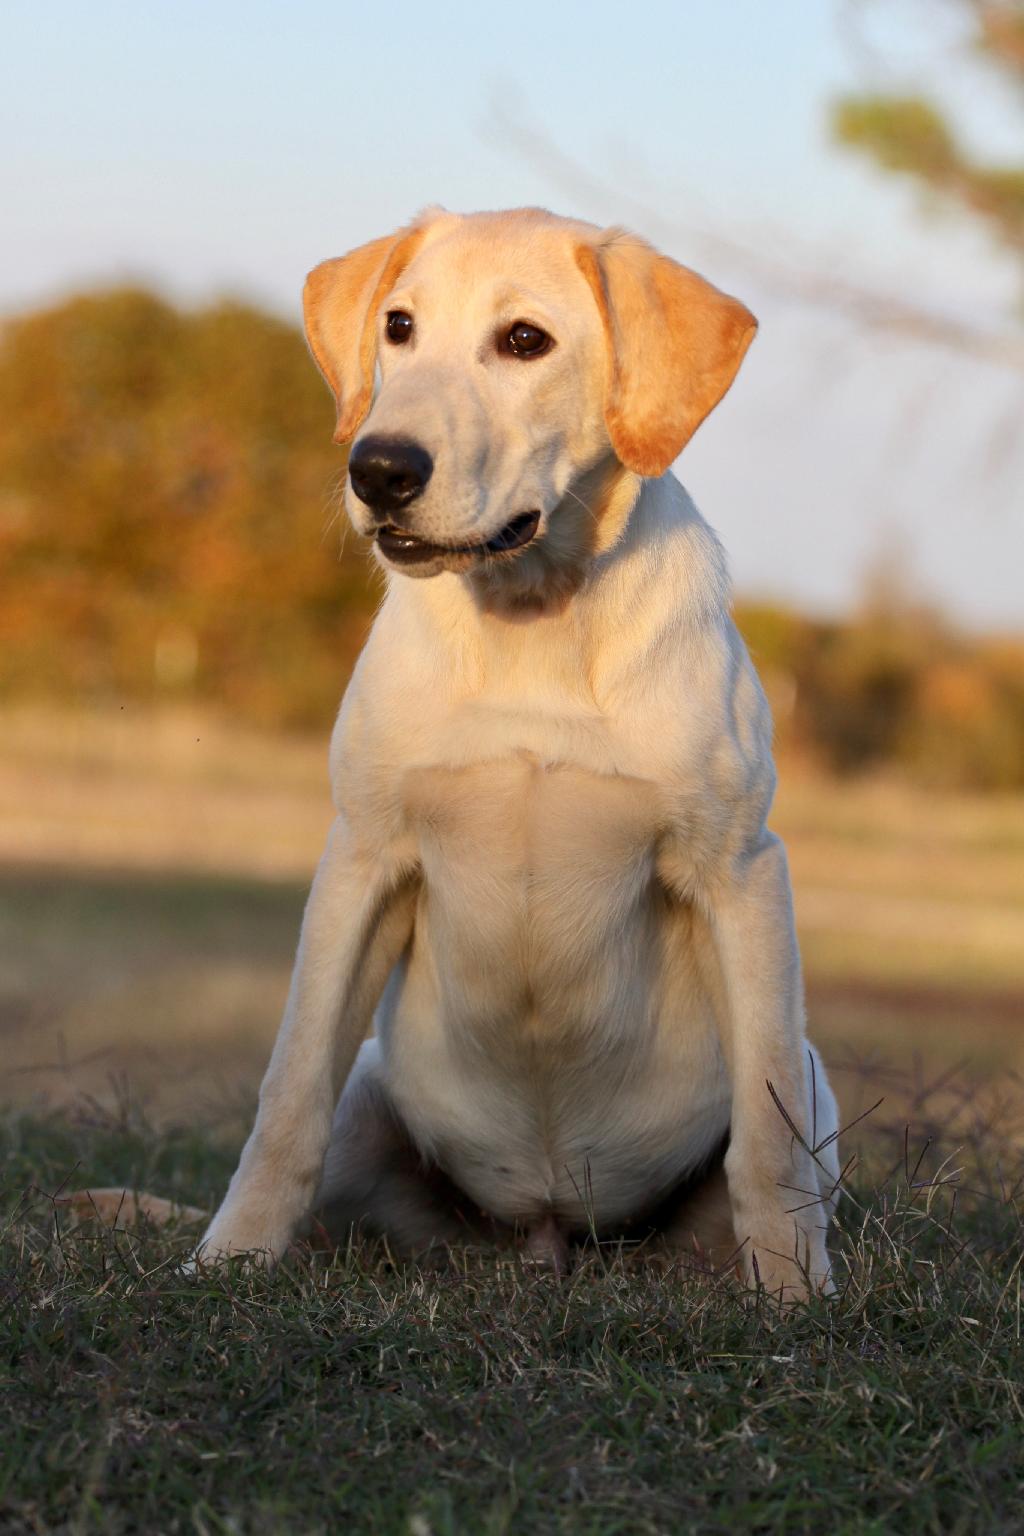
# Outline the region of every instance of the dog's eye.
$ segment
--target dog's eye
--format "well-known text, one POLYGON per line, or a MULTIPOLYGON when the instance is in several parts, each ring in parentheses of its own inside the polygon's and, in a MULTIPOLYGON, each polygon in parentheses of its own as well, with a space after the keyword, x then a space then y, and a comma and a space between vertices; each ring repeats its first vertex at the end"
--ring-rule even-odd
POLYGON ((413 328, 413 319, 408 313, 401 311, 392 311, 387 315, 386 330, 387 339, 394 344, 403 344, 410 339, 413 328))
POLYGON ((505 337, 505 346, 509 352, 518 357, 529 358, 540 356, 549 350, 553 344, 552 338, 540 328, 527 322, 517 320, 505 337))

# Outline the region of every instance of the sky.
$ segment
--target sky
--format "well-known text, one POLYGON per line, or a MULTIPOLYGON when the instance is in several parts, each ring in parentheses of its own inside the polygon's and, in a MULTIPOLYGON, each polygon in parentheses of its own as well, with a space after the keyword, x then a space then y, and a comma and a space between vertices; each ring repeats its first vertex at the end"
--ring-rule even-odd
POLYGON ((726 543, 738 589, 829 613, 856 605, 869 572, 883 566, 913 595, 978 628, 1024 626, 1024 375, 862 328, 802 297, 801 272, 856 283, 997 330, 1021 314, 1020 272, 968 224, 923 208, 920 194, 837 151, 828 138, 828 104, 844 88, 927 85, 954 108, 973 146, 1020 159, 1023 117, 990 76, 963 56, 954 0, 540 0, 368 4, 218 0, 131 4, 115 0, 5 1, 0 18, 0 206, 0 312, 14 313, 78 288, 133 278, 190 303, 234 292, 296 318, 303 274, 317 261, 394 228, 427 203, 463 210, 537 203, 602 224, 626 223, 746 300, 762 327, 735 389, 688 447, 676 469, 726 543), (779 267, 797 278, 780 288, 779 267))

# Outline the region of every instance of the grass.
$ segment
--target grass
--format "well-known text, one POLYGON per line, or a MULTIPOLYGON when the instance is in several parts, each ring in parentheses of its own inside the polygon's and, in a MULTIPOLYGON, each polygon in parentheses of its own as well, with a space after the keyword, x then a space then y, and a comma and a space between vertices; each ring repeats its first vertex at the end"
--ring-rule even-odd
POLYGON ((9 1112, 0 1114, 3 1204, 0 1232, 0 1532, 359 1533, 446 1536, 450 1533, 853 1532, 1018 1533, 1023 1527, 1021 1127, 1012 1113, 945 1071, 960 1059, 1018 1095, 1024 988, 1024 797, 925 796, 895 784, 826 784, 784 766, 775 822, 791 853, 812 1024, 850 1119, 884 1092, 888 1126, 865 1120, 844 1143, 862 1142, 834 1244, 840 1295, 786 1313, 640 1253, 591 1249, 561 1285, 509 1258, 466 1251, 425 1268, 395 1264, 381 1247, 358 1246, 337 1255, 296 1251, 276 1274, 181 1272, 194 1231, 76 1227, 53 1197, 63 1188, 116 1182, 212 1207, 229 1177, 284 1000, 304 895, 328 818, 325 742, 284 741, 186 713, 0 714, 0 1026, 9 1112), (152 1118, 115 1093, 127 1072, 152 1118), (919 1066, 879 1075, 876 1051, 919 1066))
POLYGON ((72 1227, 51 1197, 64 1186, 125 1181, 189 1201, 210 1203, 223 1188, 237 1150, 230 1137, 196 1129, 154 1129, 126 1104, 113 1114, 88 1105, 46 1117, 12 1113, 3 1123, 6 1204, 2 1260, 0 1519, 4 1532, 337 1532, 446 1536, 450 1533, 851 1532, 1019 1532, 1023 1507, 1021 1140, 1005 1109, 933 1082, 915 1096, 944 1134, 860 1125, 867 1161, 852 1171, 835 1248, 839 1295, 777 1315, 765 1301, 745 1299, 726 1276, 712 1282, 640 1253, 590 1250, 563 1284, 531 1272, 517 1259, 464 1251, 426 1267, 395 1264, 381 1247, 357 1245, 333 1256, 296 1250, 276 1274, 180 1272, 189 1232, 72 1227))

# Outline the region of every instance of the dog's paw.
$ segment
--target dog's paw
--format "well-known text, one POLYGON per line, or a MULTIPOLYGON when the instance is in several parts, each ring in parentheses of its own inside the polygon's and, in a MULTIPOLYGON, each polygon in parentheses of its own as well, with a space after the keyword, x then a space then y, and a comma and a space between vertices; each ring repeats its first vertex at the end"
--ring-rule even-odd
POLYGON ((201 1268, 215 1268, 234 1260, 244 1260, 247 1267, 272 1269, 285 1249, 278 1250, 260 1236, 215 1238, 205 1238, 197 1247, 187 1266, 189 1272, 197 1272, 201 1268))
POLYGON ((271 1269, 288 1249, 292 1236, 291 1223, 247 1220, 222 1210, 215 1218, 198 1244, 189 1266, 193 1272, 201 1266, 214 1267, 233 1259, 244 1258, 247 1264, 271 1269))
POLYGON ((761 1249, 754 1251, 745 1267, 744 1278, 752 1294, 762 1295, 782 1309, 817 1297, 835 1295, 828 1255, 823 1252, 812 1255, 806 1264, 761 1249))

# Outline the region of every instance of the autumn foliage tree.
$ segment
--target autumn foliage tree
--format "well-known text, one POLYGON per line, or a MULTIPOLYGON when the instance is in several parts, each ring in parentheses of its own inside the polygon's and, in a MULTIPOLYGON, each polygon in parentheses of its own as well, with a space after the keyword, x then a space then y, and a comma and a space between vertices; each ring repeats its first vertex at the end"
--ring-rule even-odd
POLYGON ((232 301, 186 313, 144 290, 122 289, 80 297, 9 322, 0 340, 0 690, 87 700, 206 698, 256 719, 293 724, 326 718, 365 631, 374 591, 366 554, 354 545, 339 559, 343 525, 336 502, 342 455, 331 443, 331 402, 294 326, 232 301))

